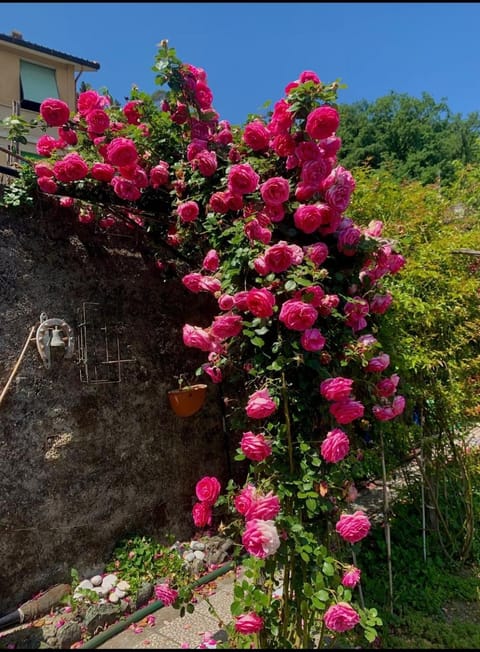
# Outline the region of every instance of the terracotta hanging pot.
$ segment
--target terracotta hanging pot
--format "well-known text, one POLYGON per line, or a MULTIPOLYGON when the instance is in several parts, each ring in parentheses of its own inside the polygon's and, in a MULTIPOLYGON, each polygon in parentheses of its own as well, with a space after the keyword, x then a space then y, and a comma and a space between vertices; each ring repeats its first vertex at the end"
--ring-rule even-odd
POLYGON ((178 416, 185 417, 191 416, 200 410, 204 403, 206 398, 207 384, 196 384, 187 386, 177 389, 168 391, 168 396, 171 408, 178 416))

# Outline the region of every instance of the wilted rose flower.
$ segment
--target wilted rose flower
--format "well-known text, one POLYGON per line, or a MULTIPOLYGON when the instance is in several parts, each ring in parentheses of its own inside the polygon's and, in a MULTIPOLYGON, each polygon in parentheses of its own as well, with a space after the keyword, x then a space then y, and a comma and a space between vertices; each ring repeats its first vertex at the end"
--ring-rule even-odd
POLYGON ((324 460, 331 463, 336 463, 345 458, 349 451, 350 445, 348 437, 339 427, 328 432, 326 438, 321 445, 321 454, 324 460))
POLYGON ((263 629, 264 623, 263 618, 254 612, 249 613, 240 615, 235 617, 235 631, 241 634, 246 635, 259 632, 263 629))
POLYGON ((271 520, 252 519, 247 521, 245 530, 242 536, 242 543, 249 554, 257 557, 263 559, 274 554, 280 546, 280 541, 277 530, 273 521, 271 520))
POLYGON ((360 580, 361 574, 361 570, 356 567, 351 565, 345 572, 342 577, 341 581, 342 585, 346 587, 346 588, 354 589, 360 580))
POLYGON ((59 127, 65 124, 69 120, 70 112, 68 104, 59 99, 51 98, 47 98, 40 104, 40 114, 49 127, 59 127))
POLYGON ((344 540, 350 543, 355 543, 366 537, 370 531, 371 525, 367 515, 362 511, 358 510, 353 514, 342 514, 336 525, 336 531, 344 540))
POLYGON ((197 498, 201 501, 213 505, 219 497, 221 489, 221 485, 217 478, 213 476, 205 476, 197 482, 195 489, 197 498))
POLYGON ((154 589, 155 596, 157 600, 161 600, 166 608, 172 604, 177 600, 178 596, 178 592, 174 589, 170 588, 168 583, 162 583, 156 585, 154 589))
POLYGON ((340 602, 329 607, 324 614, 324 621, 327 628, 333 631, 341 633, 353 629, 360 621, 360 616, 351 605, 345 602, 340 602))

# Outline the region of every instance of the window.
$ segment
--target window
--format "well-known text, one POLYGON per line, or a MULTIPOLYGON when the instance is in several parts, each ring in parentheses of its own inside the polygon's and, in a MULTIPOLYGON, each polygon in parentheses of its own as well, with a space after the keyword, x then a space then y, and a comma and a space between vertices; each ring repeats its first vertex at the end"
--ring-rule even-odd
POLYGON ((58 88, 56 80, 55 69, 49 68, 21 60, 20 63, 20 84, 21 108, 38 112, 40 108, 40 104, 47 98, 59 98, 58 88))

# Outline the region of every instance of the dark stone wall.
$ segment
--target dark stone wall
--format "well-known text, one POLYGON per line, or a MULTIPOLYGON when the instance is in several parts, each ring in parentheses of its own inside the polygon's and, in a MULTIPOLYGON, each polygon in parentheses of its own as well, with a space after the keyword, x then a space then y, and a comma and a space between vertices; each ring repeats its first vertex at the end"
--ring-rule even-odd
POLYGON ((207 359, 202 352, 183 346, 182 327, 185 322, 206 327, 211 321, 215 302, 209 295, 193 295, 183 287, 179 278, 164 278, 119 239, 116 245, 88 251, 72 229, 63 229, 58 216, 40 213, 29 217, 0 213, 0 392, 4 387, 33 326, 39 326, 41 313, 66 320, 73 327, 77 341, 85 307, 89 321, 87 341, 89 379, 116 381, 99 383, 85 382, 85 366, 78 361, 78 346, 71 360, 52 348, 52 369, 45 369, 34 340, 30 342, 18 371, 0 407, 0 612, 7 611, 57 582, 70 582, 72 567, 84 576, 100 571, 119 539, 130 533, 186 538, 195 533, 191 516, 196 481, 204 475, 217 475, 225 487, 237 442, 223 429, 219 387, 204 379, 208 386, 206 403, 200 412, 188 418, 177 417, 168 405, 167 390, 177 386, 176 376, 183 371, 192 372, 207 359), (116 340, 118 336, 120 359, 131 361, 106 365, 105 336, 109 342, 109 359, 117 359, 116 340))

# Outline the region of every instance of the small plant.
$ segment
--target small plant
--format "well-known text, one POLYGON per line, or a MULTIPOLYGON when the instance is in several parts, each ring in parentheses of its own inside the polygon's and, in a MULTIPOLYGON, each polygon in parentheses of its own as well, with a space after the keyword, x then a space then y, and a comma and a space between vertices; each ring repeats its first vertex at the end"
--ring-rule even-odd
POLYGON ((113 551, 112 560, 106 566, 106 572, 115 572, 123 580, 128 582, 132 593, 136 592, 143 582, 153 583, 167 579, 170 585, 177 588, 186 586, 191 580, 190 573, 180 553, 174 548, 164 545, 148 536, 135 535, 121 540, 113 551))

